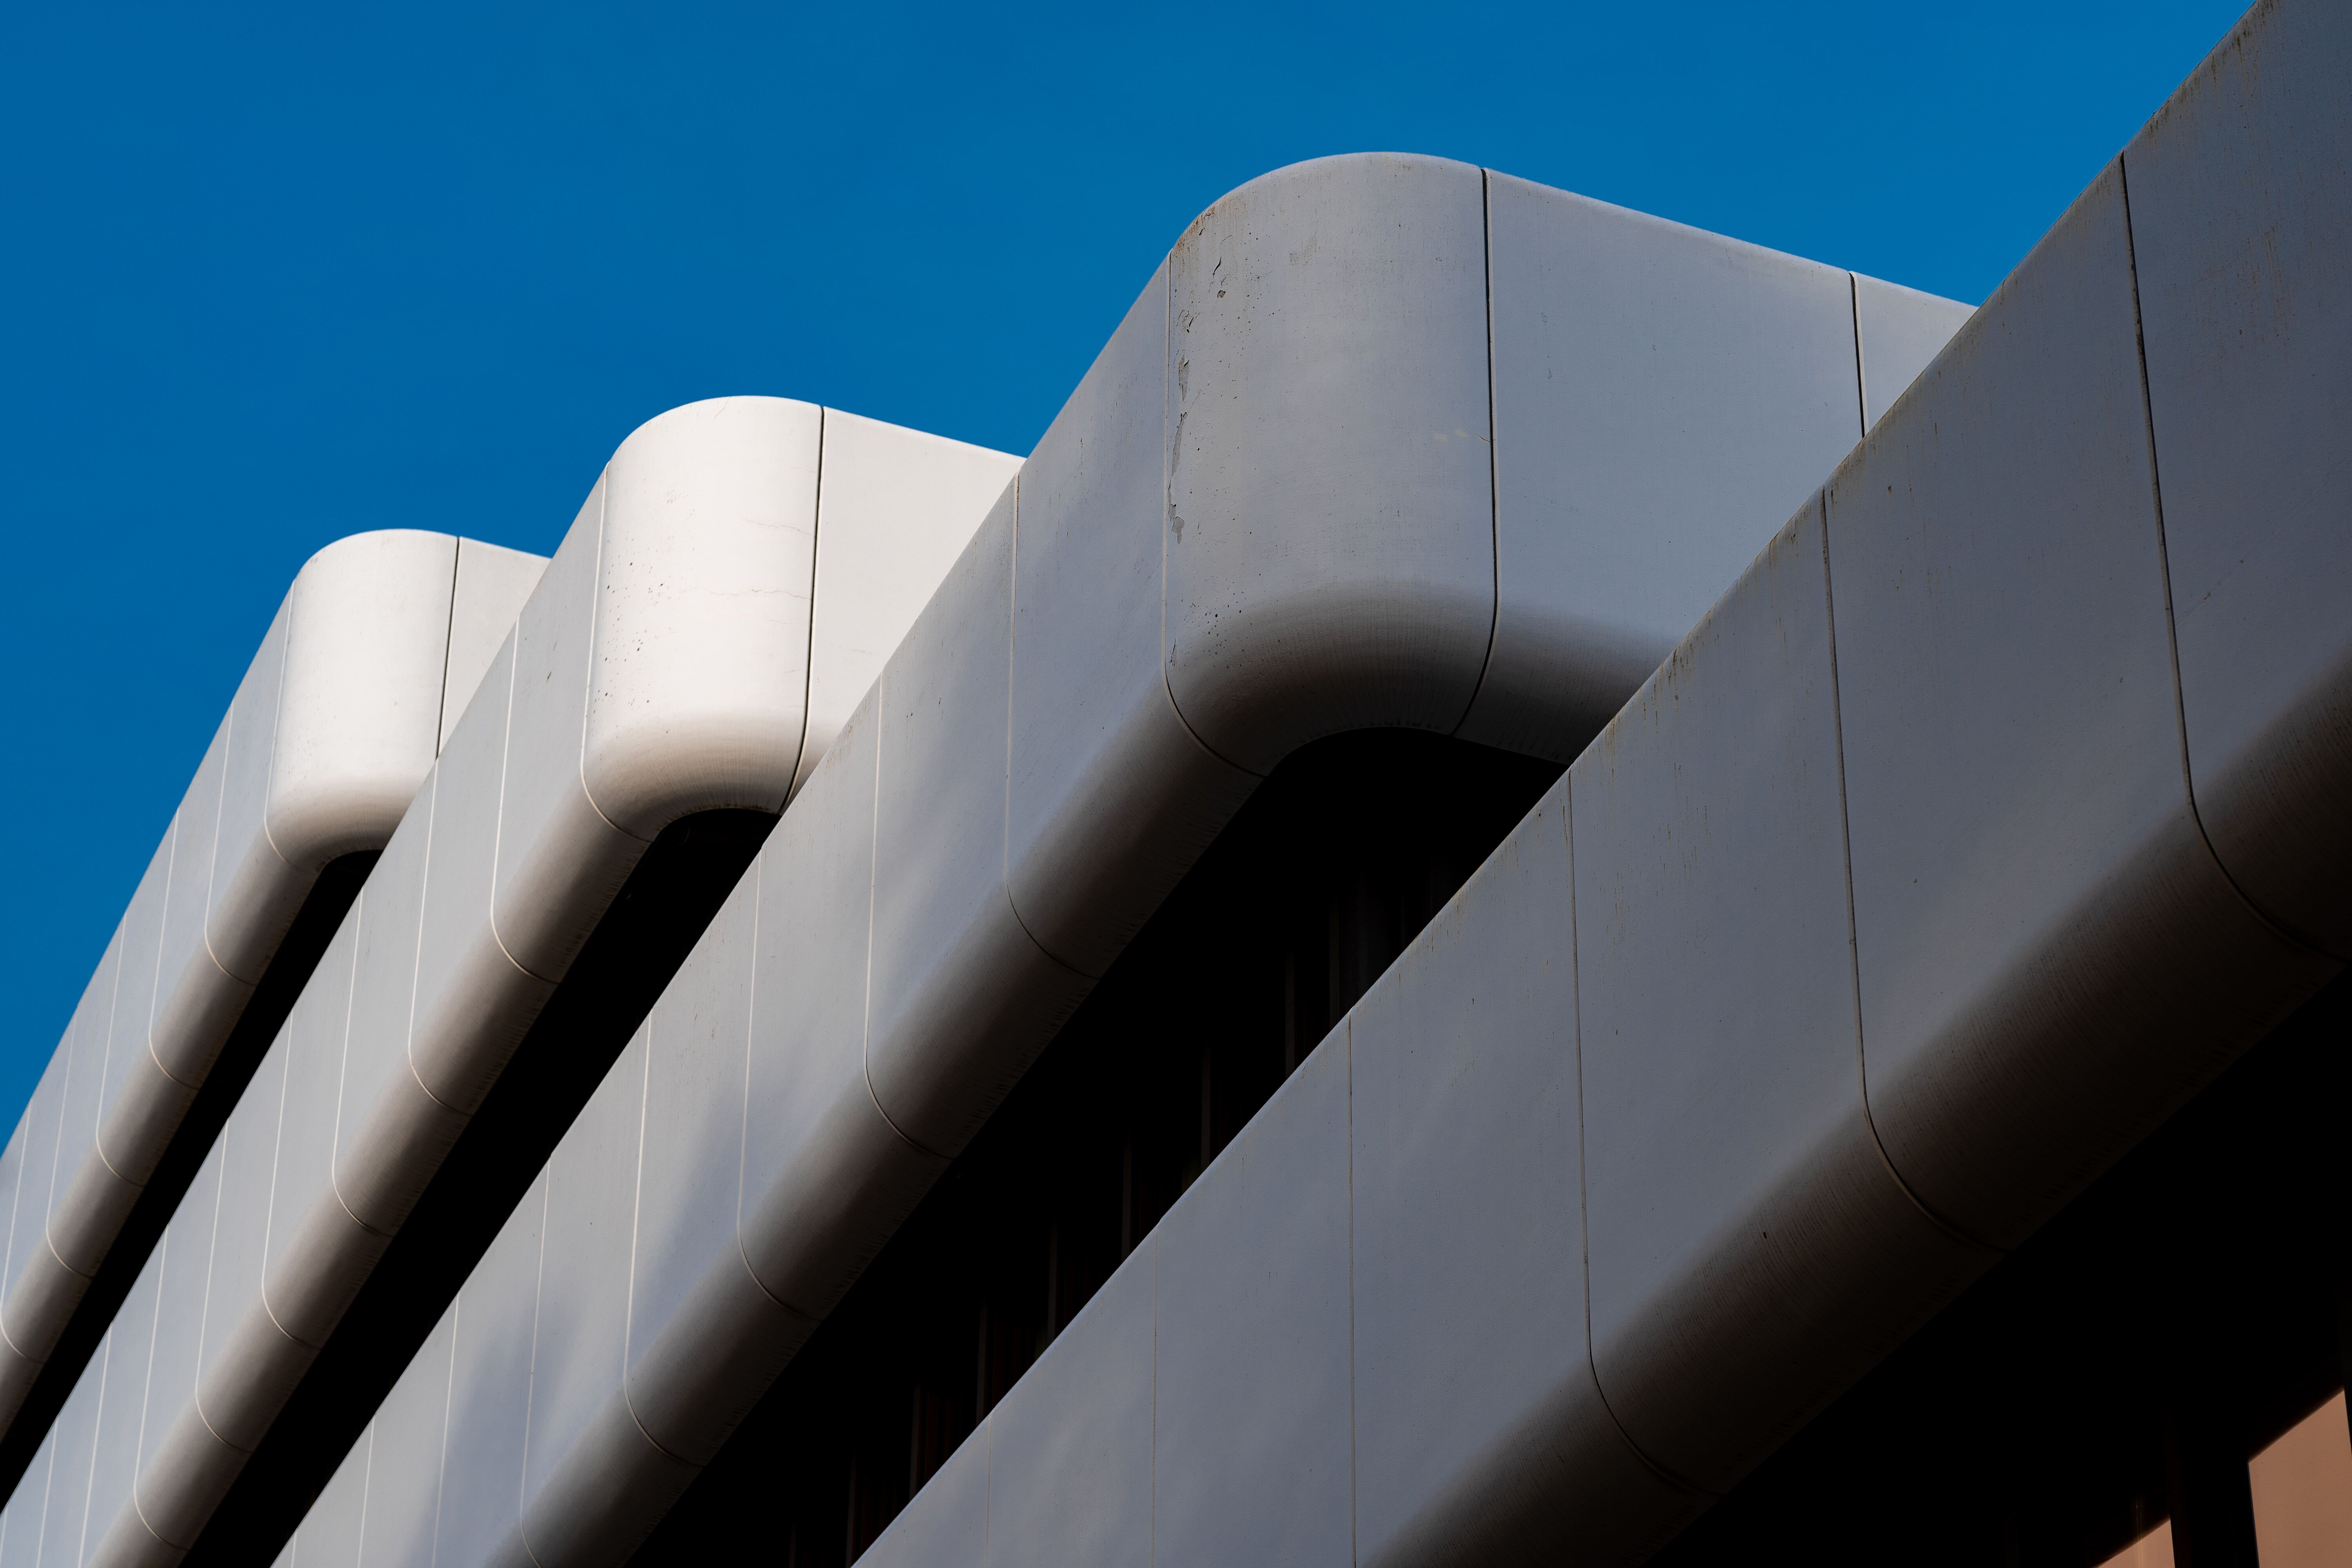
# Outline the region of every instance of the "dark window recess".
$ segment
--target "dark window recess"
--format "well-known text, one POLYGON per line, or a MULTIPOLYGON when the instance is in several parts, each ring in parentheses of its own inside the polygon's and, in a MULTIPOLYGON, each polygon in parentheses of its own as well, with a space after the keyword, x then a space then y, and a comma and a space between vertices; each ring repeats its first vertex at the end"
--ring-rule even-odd
POLYGON ((961 1159, 957 1161, 635 1559, 640 1568, 755 1558, 797 1565, 845 1564, 869 1545, 1244 1123, 1559 776, 1558 766, 1436 736, 1369 731, 1317 742, 1286 760, 1219 837, 961 1159))
POLYGON ((1895 1562, 1935 1568, 2093 1568, 2168 1518, 2182 1568, 2256 1568, 2246 1460, 2333 1395, 2345 1381, 2337 1314, 2352 1257, 2343 1220, 2352 1192, 2343 1125, 2352 1087, 2352 974, 2332 984, 1744 1481, 1657 1559, 1657 1568, 1733 1568, 1772 1560, 1860 1568, 1895 1562))
POLYGON ((541 1168, 551 1152, 749 867, 777 818, 759 811, 728 810, 690 815, 662 831, 635 868, 303 1379, 185 1559, 184 1568, 267 1563, 280 1551, 541 1168))
POLYGON ((0 1445, 0 1500, 11 1495, 157 1244, 167 1224, 378 858, 377 852, 365 850, 337 858, 321 870, 147 1184, 0 1445))

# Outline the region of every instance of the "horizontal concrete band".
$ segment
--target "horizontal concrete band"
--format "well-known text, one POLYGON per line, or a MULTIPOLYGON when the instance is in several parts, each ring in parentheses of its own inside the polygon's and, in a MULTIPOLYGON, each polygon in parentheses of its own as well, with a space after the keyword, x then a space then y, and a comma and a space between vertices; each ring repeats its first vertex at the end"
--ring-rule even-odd
POLYGON ((726 1436, 1165 894, 1275 762, 1318 734, 1381 724, 1445 731, 1566 759, 1626 698, 1859 436, 1870 396, 1890 397, 1967 314, 1963 308, 1458 164, 1364 156, 1305 164, 1243 187, 1192 225, 998 504, 389 1400, 289 1549, 304 1563, 401 1562, 589 1563, 622 1558, 726 1436))
POLYGON ((436 532, 390 531, 349 537, 316 553, 294 579, 0 1162, 0 1203, 9 1238, 0 1292, 0 1431, 6 1428, 50 1357, 324 867, 338 856, 383 847, 544 563, 541 558, 436 532))
POLYGON ((2341 967, 2352 907, 2342 804, 2352 791, 2352 531, 2342 433, 2352 412, 2352 137, 2340 87, 2352 65, 2352 16, 2317 0, 2260 6, 2079 201, 1547 798, 1192 1190, 863 1560, 873 1564, 1639 1562, 2341 967))
POLYGON ((649 423, 619 449, 520 614, 510 605, 482 660, 488 668, 0 1522, 0 1560, 13 1563, 27 1537, 23 1521, 51 1518, 63 1489, 77 1491, 78 1526, 69 1546, 37 1521, 29 1538, 40 1561, 176 1562, 218 1503, 651 838, 676 817, 702 809, 749 806, 776 812, 1017 466, 1015 458, 811 405, 752 397, 689 405, 649 423))

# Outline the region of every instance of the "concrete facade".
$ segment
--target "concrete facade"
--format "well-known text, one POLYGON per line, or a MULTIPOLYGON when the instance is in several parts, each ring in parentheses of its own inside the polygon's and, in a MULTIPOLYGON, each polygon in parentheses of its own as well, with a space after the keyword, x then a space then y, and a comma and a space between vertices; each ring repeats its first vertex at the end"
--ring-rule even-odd
MULTIPOLYGON (((2342 973, 2352 769, 2352 536, 2342 497, 2350 25, 2322 5, 2260 5, 1978 311, 1460 164, 1384 154, 1316 161, 1246 184, 1191 224, 1025 463, 774 398, 688 405, 632 436, 519 608, 462 718, 421 725, 415 786, 373 866, 0 1516, 0 1563, 178 1563, 277 1466, 273 1427, 338 1388, 336 1330, 370 1315, 460 1171, 469 1123, 551 1069, 530 1046, 683 823, 751 811, 764 835, 625 1029, 503 1215, 296 1528, 268 1542, 289 1564, 608 1564, 654 1551, 900 1238, 1271 779, 1330 736, 1401 729, 1517 753, 1566 770, 1367 990, 1343 998, 1244 1125, 1212 1151, 1204 1054, 1200 1167, 1000 1399, 981 1392, 965 1435, 864 1549, 879 1563, 1645 1561, 1748 1479, 2342 973)), ((8 1180, 58 1157, 68 1077, 8 1145, 8 1180)))

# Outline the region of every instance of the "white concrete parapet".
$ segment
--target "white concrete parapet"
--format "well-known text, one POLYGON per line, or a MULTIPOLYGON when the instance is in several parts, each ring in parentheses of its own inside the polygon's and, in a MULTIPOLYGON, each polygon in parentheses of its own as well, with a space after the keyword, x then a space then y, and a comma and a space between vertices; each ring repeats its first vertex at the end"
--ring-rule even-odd
POLYGON ((297 574, 0 1163, 0 1194, 10 1216, 7 1262, 0 1290, 0 1430, 5 1427, 41 1373, 325 866, 340 856, 383 847, 496 649, 481 628, 509 620, 545 563, 538 557, 436 532, 390 531, 352 536, 319 551, 297 574))
POLYGON ((236 1108, 44 1451, 5 1516, 11 1524, 57 1484, 57 1442, 89 1438, 64 1459, 89 1525, 71 1560, 173 1563, 194 1540, 651 839, 679 816, 723 806, 779 812, 923 598, 1018 465, 1003 455, 782 399, 741 397, 688 405, 649 422, 618 449, 539 584, 484 643, 482 689, 432 759, 438 709, 424 713, 424 776, 372 875, 236 1108), (136 1383, 107 1373, 128 1355, 142 1365, 136 1383))
POLYGON ((1862 433, 1865 385, 1906 381, 1965 309, 1455 163, 1374 155, 1301 164, 1245 186, 1192 226, 934 596, 641 1032, 615 1065, 290 1551, 299 1563, 371 1558, 582 1564, 618 1561, 687 1484, 1217 830, 1282 755, 1321 734, 1379 724, 1450 731, 1566 760, 1631 693, 1862 433), (360 1508, 389 1474, 402 1502, 360 1508))

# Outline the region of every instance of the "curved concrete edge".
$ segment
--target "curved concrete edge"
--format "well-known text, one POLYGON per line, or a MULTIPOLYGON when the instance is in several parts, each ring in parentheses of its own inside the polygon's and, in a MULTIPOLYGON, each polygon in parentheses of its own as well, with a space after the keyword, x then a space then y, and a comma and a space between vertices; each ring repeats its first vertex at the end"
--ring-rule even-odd
MULTIPOLYGON (((2301 505, 2234 516, 2234 552, 2276 595, 2231 588, 2239 638, 2288 645, 2301 669, 2191 670, 2190 639, 2167 636, 2185 595, 2167 566, 2158 476, 2235 461, 2229 429, 2342 420, 2352 388, 2314 405, 2272 320, 2197 321, 2211 341, 2255 345, 2175 366, 2177 399, 2246 399, 2244 413, 2203 431, 2147 424, 2132 326, 2137 231, 2154 158, 2108 170, 1848 463, 1318 1053, 1347 1060, 1348 1199, 1325 1235, 1347 1237, 1353 1300, 1306 1278, 1278 1286, 1265 1329, 1210 1310, 1216 1279, 1265 1282, 1303 1249, 1284 1218, 1323 1131, 1282 1102, 1337 1089, 1287 1086, 1260 1119, 1278 1140, 1213 1164, 1124 1273, 1150 1277, 1154 1310, 1120 1334, 1139 1289, 1116 1278, 975 1436, 985 1481, 937 1479, 873 1551, 883 1563, 1055 1556, 1073 1518, 1159 1550, 1200 1554, 1203 1528, 1265 1542, 1316 1462, 1352 1472, 1354 1514, 1327 1520, 1325 1542, 1378 1563, 1545 1561, 1545 1531, 1574 1526, 1595 1561, 1635 1561, 1705 1499, 1634 1479, 1619 1432, 1663 1475, 1727 1489, 1968 1283, 2333 974, 2337 961, 2295 935, 2341 907, 2293 900, 2342 882, 2352 852, 2303 819, 2308 802, 2352 790, 2352 755, 2333 750, 2341 615, 2294 616, 2305 582, 2335 583, 2346 559, 2334 442, 2269 443, 2263 484, 2301 505), (1352 1345, 1351 1414, 1302 1458, 1288 1428, 1316 1410, 1301 1323, 1352 1345), (2202 679, 2238 713, 2240 792, 2198 774, 2200 719, 2175 698, 2202 679), (1140 1433, 1150 1462, 1122 1493, 1048 1462, 1140 1433), (1571 914, 1519 868, 1570 817, 1571 914), (1194 1217, 1270 1164, 1276 1190, 1208 1226, 1194 1217), (1533 924, 1574 951, 1492 960, 1533 924), (1205 1279, 1170 1289, 1188 1228, 1223 1243, 1182 1260, 1205 1279), (1542 1492, 1513 1479, 1570 1455, 1570 1470, 1542 1492), (1141 1426, 1110 1390, 1155 1388, 1141 1426), (1546 1117, 1544 1088, 1578 1102, 1574 1117, 1546 1117), (1582 1230, 1528 1249, 1528 1226, 1582 1230), (1271 1396, 1220 1362, 1286 1384, 1271 1396)), ((2333 80, 2352 28, 2323 5, 2261 8, 2142 138, 2208 134, 2263 221, 2231 227, 2235 202, 2197 213, 2208 262, 2343 219, 2345 132, 2333 80), (2252 78, 2300 50, 2323 67, 2252 78), (2320 124, 2319 148, 2278 132, 2320 124)))
POLYGON ((844 450, 826 461, 826 411, 789 400, 741 396, 688 405, 649 421, 620 446, 554 558, 487 655, 478 615, 468 637, 481 682, 386 842, 376 868, 215 1145, 216 1197, 183 1203, 163 1246, 203 1253, 198 1333, 168 1344, 157 1337, 143 1454, 97 1489, 109 1562, 150 1561, 196 1535, 307 1370, 652 838, 681 816, 730 806, 781 811, 801 764, 812 690, 835 704, 847 682, 866 682, 900 630, 875 619, 914 611, 907 582, 942 572, 1017 460, 845 416, 844 450), (814 679, 812 600, 825 532, 834 535, 832 582, 848 602, 822 645, 824 681, 814 679))
POLYGON ((382 848, 435 756, 441 712, 463 705, 482 668, 459 635, 484 616, 512 616, 544 562, 540 558, 439 533, 401 530, 353 535, 319 550, 297 574, 90 984, 49 1068, 57 1086, 34 1099, 9 1147, 10 1252, 0 1310, 0 1410, 11 1418, 59 1340, 325 865, 339 855, 382 848))
MULTIPOLYGON (((2141 384, 2134 251, 2154 161, 2104 175, 1523 826, 1194 1189, 983 1429, 978 1531, 1054 1517, 1055 1473, 1007 1436, 1024 1420, 1063 1451, 1131 1452, 1139 1380, 1150 1460, 1124 1527, 1269 1539, 1311 1528, 1381 1562, 1443 1562, 1474 1516, 1483 1553, 1529 1552, 1565 1519, 1636 1556, 1739 1476, 2332 973, 2335 961, 2282 931, 2289 893, 2240 847, 2294 830, 2294 802, 2352 784, 2323 748, 2336 696, 2330 619, 2295 683, 2241 673, 2254 775, 2295 776, 2270 818, 2213 821, 2229 793, 2202 780, 2191 659, 2158 479, 2196 465, 2141 384), (1265 1326, 1234 1317, 1232 1281, 1280 1268, 1265 1326), (1300 1322, 1323 1321, 1352 1366, 1299 1365, 1300 1322), (1352 1505, 1302 1487, 1301 1465, 1353 1473, 1352 1505), (1656 847, 1687 843, 1703 811, 1714 841, 1689 865, 1656 847), (1678 1028, 1677 1006, 1759 1025, 1678 1028), (1529 1249, 1522 1220, 1575 1231, 1529 1249), (1901 595, 1930 580, 1941 595, 1931 616, 1901 595), (1412 1454, 1381 1452, 1381 1433, 1410 1433, 1412 1454)), ((2271 448, 2277 487, 2309 504, 2237 524, 2273 580, 2331 580, 2342 550, 2329 442, 2271 448)), ((887 798, 894 750, 885 739, 873 773, 837 755, 802 802, 845 836, 872 832, 876 900, 893 824, 856 801, 887 798)), ((971 1524, 972 1467, 958 1461, 877 1548, 885 1560, 933 1561, 910 1543, 971 1524)), ((2232 135, 2245 112, 2302 124, 2330 100, 2320 72, 2301 99, 2270 82, 2257 102, 2158 117, 2232 135)), ((2256 16, 2333 59, 2348 29, 2321 7, 2274 7, 2256 16)), ((826 1163, 835 1187, 909 1164, 879 1129, 826 1163)), ((2281 420, 2307 384, 2274 367, 2229 392, 2281 420)), ((562 1486, 637 1487, 640 1464, 598 1445, 562 1486)), ((820 1200, 822 1182, 772 1155, 744 1189, 820 1200)), ((844 1116, 856 1102, 842 1048, 807 1038, 797 1070, 834 1072, 844 1116)), ((2277 46, 2238 37, 2184 92, 2192 106, 2245 58, 2277 46)), ((818 900, 824 875, 785 878, 774 843, 761 875, 818 900)), ((772 1223, 746 1213, 720 1273, 772 1223)), ((2237 608, 2247 626, 2286 616, 2252 594, 2237 608)), ((608 1083, 623 1111, 656 1079, 608 1083)), ((2202 237, 2221 255, 2246 237, 2223 225, 2202 237)), ((1034 458, 1020 504, 1046 488, 1034 458)), ((845 878, 836 912, 864 907, 845 878)))
MULTIPOLYGON (((1285 749, 1360 724, 1461 725, 1495 622, 1498 529, 1517 567, 1501 615, 1579 678, 1515 710, 1525 735, 1580 738, 1640 681, 1639 637, 1667 647, 1695 618, 1862 428, 1852 276, 1455 164, 1373 156, 1302 165, 1250 186, 1342 258, 1314 315, 1325 337, 1282 351, 1252 343, 1253 316, 1225 328, 1226 359, 1199 374, 1260 405, 1216 434, 1181 407, 1208 326, 1173 312, 1171 277, 1218 274, 1217 236, 1255 220, 1222 203, 1154 279, 931 599, 625 1058, 567 1138, 546 1215, 517 1215, 459 1302, 459 1319, 532 1340, 541 1368, 624 1367, 620 1379, 566 1369, 560 1399, 511 1384, 478 1393, 475 1409, 529 1408, 520 1514, 467 1513, 437 1548, 451 1562, 572 1541, 565 1500, 592 1494, 648 1529, 671 1494, 675 1464, 705 1462, 734 1423, 687 1395, 732 1367, 777 1367, 834 1304, 1166 892, 1285 749), (1416 356, 1472 357, 1485 430, 1486 191, 1513 185, 1501 319, 1572 318, 1584 331, 1511 362, 1519 444, 1499 514, 1483 434, 1415 485, 1430 504, 1400 518, 1349 506, 1223 513, 1285 458, 1262 447, 1279 413, 1308 425, 1335 481, 1402 441, 1439 446, 1414 394, 1416 356), (1374 267, 1380 203, 1423 204, 1476 247, 1464 312, 1430 322, 1347 289, 1374 267), (1288 386, 1283 368, 1349 330, 1360 337, 1347 385, 1288 386), (1548 353, 1618 389, 1564 410, 1546 402, 1548 353), (1202 563, 1181 565, 1168 486, 1177 440, 1190 443, 1185 543, 1202 563), (1565 230, 1610 261, 1606 269, 1549 274, 1536 263, 1565 230), (1206 665, 1160 632, 1163 615, 1216 631, 1206 665), (1708 461, 1671 461, 1696 408, 1709 424, 1708 461), (1579 442, 1551 427, 1577 413, 1634 421, 1579 442), (1694 509, 1709 520, 1703 549, 1658 531, 1694 509), (1401 389, 1392 409, 1351 403, 1364 386, 1401 389), (1559 523, 1566 493, 1587 497, 1580 530, 1559 523), (746 1273, 769 1307, 741 1317, 746 1273), (606 1251, 608 1236, 635 1237, 634 1261, 606 1251), (748 1053, 733 1072, 712 1068, 711 1050, 748 1053), (1653 328, 1688 328, 1661 357, 1653 328), (1239 584, 1230 616, 1207 595, 1239 584)), ((617 1560, 637 1538, 616 1524, 579 1545, 583 1562, 617 1560)), ((452 1426, 471 1464, 495 1462, 490 1437, 452 1426)))
POLYGON ((2352 589, 2352 461, 2345 450, 2343 411, 2352 388, 2352 309, 2342 283, 2352 224, 2346 165, 2352 131, 2329 87, 2352 68, 2352 33, 2325 5, 2256 5, 2119 158, 2131 232, 2184 716, 2200 824, 2238 889, 2279 924, 2338 957, 2352 957, 2352 894, 2335 869, 2352 850, 2352 826, 2340 807, 2342 779, 2352 756, 2352 629, 2341 609, 2352 589))

